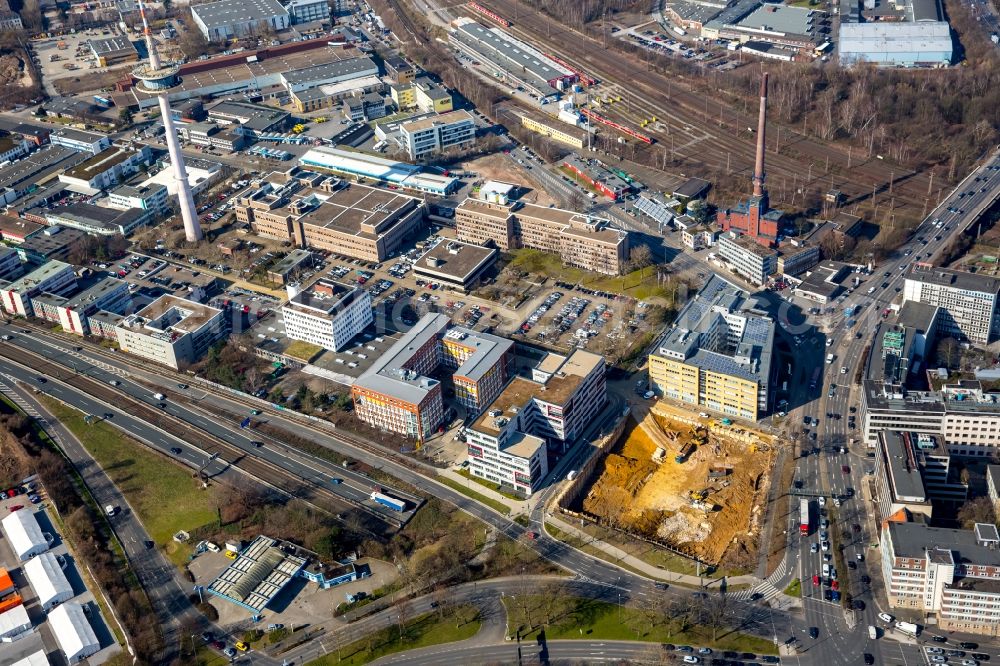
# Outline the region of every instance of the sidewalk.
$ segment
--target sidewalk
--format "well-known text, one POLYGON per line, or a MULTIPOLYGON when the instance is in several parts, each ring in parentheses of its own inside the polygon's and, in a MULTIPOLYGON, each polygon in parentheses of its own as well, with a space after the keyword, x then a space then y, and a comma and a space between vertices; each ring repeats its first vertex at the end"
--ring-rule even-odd
POLYGON ((567 522, 554 513, 545 520, 551 523, 560 530, 584 541, 598 550, 615 559, 617 563, 625 565, 652 579, 661 580, 697 587, 716 588, 722 585, 722 580, 728 585, 746 585, 753 586, 761 582, 755 575, 744 575, 712 579, 673 572, 648 563, 641 559, 629 554, 617 547, 596 539, 567 522))

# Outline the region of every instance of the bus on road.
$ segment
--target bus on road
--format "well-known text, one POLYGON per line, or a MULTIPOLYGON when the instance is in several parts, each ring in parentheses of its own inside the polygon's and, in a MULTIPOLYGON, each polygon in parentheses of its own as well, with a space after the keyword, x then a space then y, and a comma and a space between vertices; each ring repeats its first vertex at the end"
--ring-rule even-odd
POLYGON ((800 499, 800 534, 804 536, 809 534, 809 503, 807 499, 800 499))

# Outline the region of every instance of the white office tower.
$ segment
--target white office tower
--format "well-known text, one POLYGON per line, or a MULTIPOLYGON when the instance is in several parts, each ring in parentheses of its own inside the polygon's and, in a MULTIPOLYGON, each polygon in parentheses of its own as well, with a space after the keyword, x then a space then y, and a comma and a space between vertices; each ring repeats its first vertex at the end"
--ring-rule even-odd
POLYGON ((176 64, 161 64, 144 11, 144 4, 140 0, 139 5, 149 57, 149 64, 142 64, 133 71, 133 75, 140 81, 139 87, 144 90, 156 93, 163 123, 169 153, 177 188, 178 205, 183 221, 187 242, 196 242, 203 238, 181 148, 178 139, 169 103, 169 90, 177 86, 178 82, 177 75, 179 68, 176 64))

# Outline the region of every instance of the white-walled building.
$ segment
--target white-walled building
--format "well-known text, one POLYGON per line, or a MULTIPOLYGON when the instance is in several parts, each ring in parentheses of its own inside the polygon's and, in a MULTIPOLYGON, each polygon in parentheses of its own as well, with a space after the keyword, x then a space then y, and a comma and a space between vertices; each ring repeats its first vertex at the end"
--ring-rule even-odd
POLYGON ((32 630, 33 625, 23 604, 20 604, 0 614, 0 643, 8 642, 12 642, 17 639, 20 635, 32 630))
POLYGON ((167 187, 158 183, 147 186, 143 185, 136 186, 128 185, 120 185, 108 191, 108 202, 110 206, 122 210, 134 209, 151 210, 159 214, 165 214, 169 208, 167 187))
POLYGON ((64 262, 52 260, 4 287, 0 293, 3 308, 8 314, 24 316, 35 316, 30 300, 33 296, 43 293, 49 293, 59 295, 66 295, 76 287, 76 274, 73 266, 64 262))
POLYGON ((476 128, 474 118, 468 111, 459 110, 401 123, 399 129, 401 140, 408 153, 410 159, 418 159, 426 155, 443 151, 451 147, 466 144, 475 140, 476 128))
POLYGON ((742 276, 754 285, 762 285, 766 283, 768 277, 777 271, 778 255, 776 251, 765 247, 747 236, 741 235, 735 232, 731 232, 720 235, 718 242, 719 255, 729 263, 733 271, 742 276))
POLYGON ((48 550, 49 544, 32 512, 26 508, 11 513, 0 522, 9 545, 19 561, 26 561, 48 550))
POLYGON ((14 662, 9 666, 50 666, 50 662, 46 656, 44 650, 39 650, 19 660, 14 662))
POLYGON ((71 585, 59 563, 55 554, 51 552, 42 553, 23 564, 23 571, 36 595, 40 606, 47 612, 57 605, 69 600, 75 595, 71 585))
POLYGON ((288 11, 276 0, 220 0, 192 6, 192 18, 206 39, 211 42, 220 42, 231 38, 262 34, 268 31, 280 31, 289 27, 291 22, 288 11))
POLYGON ((307 289, 297 293, 291 288, 289 303, 282 308, 287 338, 304 341, 332 351, 339 351, 373 322, 373 316, 371 296, 367 291, 356 286, 345 285, 328 280, 319 280, 307 289))
POLYGON ((136 150, 120 147, 110 147, 59 175, 59 180, 77 191, 90 193, 110 188, 138 172, 141 165, 148 164, 152 158, 152 150, 148 147, 144 146, 136 150))
POLYGON ((50 143, 57 146, 63 146, 79 152, 88 152, 95 155, 110 147, 111 143, 108 135, 68 128, 53 131, 50 137, 50 143))
POLYGON ((170 295, 164 295, 141 310, 126 317, 116 328, 117 337, 121 350, 176 369, 198 360, 210 346, 223 337, 226 331, 225 318, 222 310, 170 295))
POLYGON ((988 344, 1000 328, 1000 278, 937 267, 921 263, 915 263, 906 273, 903 292, 904 302, 911 301, 937 306, 943 310, 937 321, 937 333, 939 337, 954 337, 960 340, 968 340, 977 344, 988 344))
POLYGON ((80 661, 100 650, 100 645, 95 633, 90 624, 82 605, 70 602, 58 606, 48 613, 48 621, 51 629, 68 663, 74 663, 80 661))
POLYGON ((89 325, 89 316, 101 310, 118 314, 124 314, 131 301, 131 295, 128 288, 128 283, 119 279, 108 277, 85 290, 67 299, 65 303, 57 307, 59 322, 65 332, 71 333, 83 336, 91 333, 89 325))

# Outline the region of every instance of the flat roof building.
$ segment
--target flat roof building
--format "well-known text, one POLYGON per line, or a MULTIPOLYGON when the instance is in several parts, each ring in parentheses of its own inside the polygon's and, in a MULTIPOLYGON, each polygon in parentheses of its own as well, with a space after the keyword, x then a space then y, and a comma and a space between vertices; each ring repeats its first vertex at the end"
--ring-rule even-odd
POLYGON ((623 273, 630 252, 628 232, 611 227, 608 220, 566 210, 516 202, 492 203, 478 199, 466 198, 455 210, 456 233, 459 240, 480 245, 493 246, 504 252, 523 247, 535 248, 560 256, 565 263, 603 274, 616 275, 623 273))
POLYGON ((491 273, 499 256, 498 250, 449 239, 440 239, 413 264, 414 275, 435 281, 462 292, 468 292, 477 287, 485 277, 491 273))
POLYGON ((64 128, 54 131, 50 136, 50 144, 57 146, 62 146, 80 152, 88 152, 95 155, 112 146, 108 135, 69 128, 64 128))
POLYGON ((793 293, 797 296, 809 299, 822 304, 826 304, 833 301, 840 295, 844 288, 843 284, 848 278, 852 272, 852 267, 846 263, 831 261, 824 261, 813 268, 801 282, 793 288, 793 293))
POLYGON ((558 94, 557 86, 573 83, 577 78, 576 74, 529 45, 516 39, 506 32, 498 28, 489 28, 471 19, 462 17, 452 22, 452 29, 449 36, 452 45, 485 64, 510 82, 519 83, 540 97, 548 97, 558 94))
POLYGON ((390 184, 404 189, 444 196, 452 192, 460 186, 460 181, 453 177, 429 173, 418 166, 361 153, 326 147, 317 147, 310 150, 300 158, 300 164, 305 168, 320 169, 357 178, 370 178, 378 182, 390 184))
POLYGON ((10 314, 14 314, 26 317, 35 316, 31 299, 35 296, 45 292, 62 296, 71 292, 76 286, 76 276, 74 266, 58 260, 51 260, 13 282, 8 284, 0 290, 3 308, 10 314))
POLYGON ((238 553, 237 557, 207 588, 208 593, 242 607, 256 615, 260 615, 271 602, 299 573, 307 563, 306 559, 294 553, 294 547, 286 548, 284 543, 266 536, 258 536, 251 544, 238 553))
POLYGON ((288 304, 282 307, 286 335, 290 338, 303 341, 331 351, 338 351, 343 348, 373 322, 371 294, 355 285, 346 285, 322 278, 302 291, 290 287, 290 298, 288 304))
POLYGON ((222 310, 171 295, 163 295, 136 313, 128 315, 117 327, 117 338, 121 350, 170 367, 176 370, 200 359, 210 346, 223 337, 227 329, 224 314, 222 310))
POLYGON ((281 75, 282 84, 292 93, 325 85, 334 84, 361 79, 379 74, 379 68, 372 59, 367 56, 361 56, 353 58, 345 59, 329 62, 287 72, 281 75))
POLYGON ((458 110, 421 119, 404 122, 398 126, 403 145, 410 159, 421 159, 430 154, 442 152, 454 147, 461 147, 476 140, 476 127, 474 117, 466 110, 458 110))
POLYGON ((256 34, 262 30, 265 25, 267 30, 280 31, 289 27, 291 23, 288 11, 276 0, 221 0, 192 6, 192 18, 206 39, 212 43, 232 38, 256 34))
POLYGON ((682 308, 649 357, 649 376, 653 392, 668 398, 708 408, 727 415, 756 421, 769 410, 769 391, 773 368, 774 322, 756 303, 749 294, 713 274, 703 288, 682 308))
POLYGON ((775 250, 765 247, 754 240, 739 233, 730 231, 722 234, 718 240, 719 256, 729 264, 730 270, 740 275, 752 284, 759 286, 764 285, 767 281, 768 277, 777 271, 778 259, 778 254, 775 250))
POLYGON ((839 30, 838 51, 841 63, 847 65, 866 62, 885 67, 948 66, 954 58, 954 45, 949 24, 943 20, 914 22, 896 22, 882 21, 858 23, 842 22, 839 30))
POLYGON ((942 309, 942 315, 938 320, 937 334, 942 337, 953 337, 982 345, 988 344, 1000 331, 1000 278, 936 267, 926 263, 914 262, 905 274, 903 300, 929 304, 942 309))
POLYGON ((19 245, 29 238, 41 232, 46 226, 29 220, 5 215, 0 215, 0 237, 7 245, 19 245))
POLYGON ((138 229, 152 222, 158 211, 135 208, 122 209, 99 206, 87 203, 75 203, 65 206, 51 209, 44 214, 49 225, 57 225, 95 235, 109 236, 120 235, 127 237, 131 235, 138 229))
POLYGON ((109 38, 88 40, 87 44, 98 67, 107 67, 129 62, 139 62, 139 53, 131 41, 124 37, 115 36, 109 38))
POLYGON ((285 128, 290 117, 288 112, 274 107, 249 103, 236 100, 222 100, 206 108, 209 120, 223 124, 237 124, 254 135, 271 132, 280 132, 285 128))
POLYGON ((422 201, 400 193, 352 183, 310 172, 290 173, 270 175, 270 180, 235 201, 234 210, 239 221, 252 224, 256 232, 269 237, 291 242, 300 247, 326 250, 379 263, 400 249, 404 240, 423 226, 425 212, 422 201))

